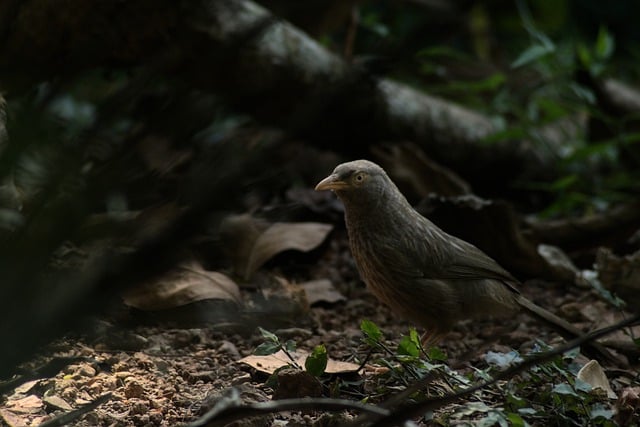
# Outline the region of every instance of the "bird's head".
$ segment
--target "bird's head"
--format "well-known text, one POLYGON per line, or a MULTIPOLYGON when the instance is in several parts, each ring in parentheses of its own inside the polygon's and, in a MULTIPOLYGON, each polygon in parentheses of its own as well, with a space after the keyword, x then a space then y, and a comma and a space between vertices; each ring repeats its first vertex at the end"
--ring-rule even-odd
POLYGON ((385 196, 398 191, 383 169, 373 162, 366 160, 357 160, 338 165, 330 175, 317 184, 315 190, 319 191, 326 190, 332 190, 347 205, 356 205, 360 208, 366 208, 378 203, 385 199, 385 196))

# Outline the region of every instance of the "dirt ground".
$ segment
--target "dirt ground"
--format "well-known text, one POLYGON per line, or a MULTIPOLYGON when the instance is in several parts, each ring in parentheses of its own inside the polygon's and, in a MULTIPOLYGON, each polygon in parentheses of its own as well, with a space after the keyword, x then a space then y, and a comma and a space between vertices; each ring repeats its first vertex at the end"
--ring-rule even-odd
MULTIPOLYGON (((53 343, 25 368, 31 368, 45 364, 54 357, 77 357, 54 375, 34 379, 5 394, 0 409, 1 424, 9 426, 35 425, 89 403, 107 393, 112 393, 109 400, 70 424, 76 426, 172 426, 192 422, 201 416, 233 388, 240 390, 239 399, 245 403, 268 401, 275 395, 267 375, 239 361, 253 352, 264 340, 255 326, 239 330, 231 320, 205 325, 176 327, 170 317, 154 325, 143 325, 136 316, 121 312, 92 320, 85 328, 89 332, 65 337, 53 343)), ((309 278, 329 278, 345 300, 335 303, 317 303, 280 325, 261 324, 284 340, 294 340, 299 349, 310 351, 318 344, 325 344, 330 359, 360 364, 369 354, 359 327, 361 319, 370 319, 383 330, 389 347, 394 349, 402 334, 407 334, 410 325, 378 303, 359 280, 346 246, 345 235, 338 235, 320 260, 302 260, 303 266, 297 265, 295 257, 284 270, 306 271, 309 278)), ((475 367, 487 367, 484 357, 488 350, 505 353, 513 349, 526 353, 538 340, 553 345, 563 341, 556 334, 524 314, 513 319, 460 324, 441 344, 449 366, 464 373, 475 367)), ((403 388, 403 384, 392 382, 380 367, 379 353, 369 357, 367 373, 326 376, 320 394, 359 401, 365 398, 370 402, 376 402, 403 388), (337 376, 342 380, 340 389, 334 388, 337 376)), ((542 305, 552 307, 578 325, 588 328, 595 326, 587 317, 602 316, 607 307, 593 295, 581 290, 558 289, 549 284, 531 283, 522 288, 525 294, 542 305)), ((302 412, 292 411, 240 421, 237 425, 330 425, 328 413, 322 411, 302 412)), ((351 419, 355 413, 348 412, 340 414, 338 419, 351 419)), ((450 411, 453 405, 441 410, 450 411)), ((429 423, 417 420, 419 425, 429 423)))

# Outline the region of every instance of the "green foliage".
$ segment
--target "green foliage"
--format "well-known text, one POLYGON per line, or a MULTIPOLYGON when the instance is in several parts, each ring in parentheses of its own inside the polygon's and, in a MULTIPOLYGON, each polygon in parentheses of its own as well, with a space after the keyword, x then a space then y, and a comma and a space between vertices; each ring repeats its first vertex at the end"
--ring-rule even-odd
POLYGON ((259 355, 268 355, 273 354, 279 351, 283 348, 278 337, 274 334, 260 327, 259 328, 260 333, 265 340, 266 341, 261 344, 254 350, 254 354, 259 355))
POLYGON ((382 333, 376 324, 371 321, 366 319, 361 321, 360 328, 365 336, 368 345, 374 346, 381 341, 382 337, 382 333))
MULTIPOLYGON (((566 353, 549 362, 537 366, 505 382, 497 384, 475 393, 473 397, 460 402, 452 409, 447 409, 443 418, 433 418, 434 422, 444 425, 455 424, 482 426, 583 425, 613 426, 611 403, 605 395, 576 377, 579 366, 573 362, 580 352, 576 349, 566 353)), ((463 375, 444 364, 446 357, 440 350, 434 347, 427 352, 422 348, 417 331, 412 328, 407 335, 401 337, 394 351, 382 339, 383 333, 374 323, 367 321, 360 326, 365 336, 364 342, 383 354, 376 362, 390 369, 376 390, 381 400, 388 398, 397 388, 398 384, 409 386, 425 376, 433 376, 428 388, 411 394, 410 401, 418 401, 436 395, 447 395, 458 390, 463 390, 480 381, 492 379, 494 367, 475 368, 471 373, 463 375)), ((543 351, 550 348, 541 341, 535 349, 543 351)))
POLYGON ((326 347, 323 345, 317 345, 313 350, 311 354, 306 358, 305 363, 305 370, 312 375, 316 376, 320 376, 324 374, 327 365, 328 357, 326 347))
MULTIPOLYGON (((291 361, 291 366, 301 369, 296 360, 293 354, 296 350, 297 346, 296 342, 292 340, 288 340, 283 344, 277 335, 259 326, 258 330, 265 341, 256 347, 253 353, 256 355, 270 355, 282 350, 291 361)), ((311 353, 306 359, 304 368, 310 374, 318 377, 324 375, 328 360, 328 354, 325 346, 321 344, 316 346, 311 353)))

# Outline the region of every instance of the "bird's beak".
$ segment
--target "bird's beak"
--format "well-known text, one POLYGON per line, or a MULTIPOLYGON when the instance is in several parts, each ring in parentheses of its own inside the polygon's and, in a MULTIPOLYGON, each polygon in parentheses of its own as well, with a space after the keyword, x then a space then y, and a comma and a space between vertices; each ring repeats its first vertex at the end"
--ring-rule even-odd
POLYGON ((318 183, 315 188, 316 191, 331 190, 338 190, 346 188, 349 185, 345 181, 341 180, 336 174, 332 174, 327 177, 318 183))

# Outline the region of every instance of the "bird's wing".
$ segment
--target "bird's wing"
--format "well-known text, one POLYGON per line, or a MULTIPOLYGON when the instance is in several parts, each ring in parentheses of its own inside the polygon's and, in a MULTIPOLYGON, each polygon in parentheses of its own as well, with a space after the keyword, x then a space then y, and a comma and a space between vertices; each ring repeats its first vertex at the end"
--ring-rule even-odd
POLYGON ((437 279, 457 280, 490 279, 501 281, 516 291, 518 290, 512 286, 518 282, 510 273, 500 266, 497 262, 473 245, 453 236, 449 236, 451 240, 443 257, 440 268, 434 272, 437 279))

